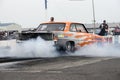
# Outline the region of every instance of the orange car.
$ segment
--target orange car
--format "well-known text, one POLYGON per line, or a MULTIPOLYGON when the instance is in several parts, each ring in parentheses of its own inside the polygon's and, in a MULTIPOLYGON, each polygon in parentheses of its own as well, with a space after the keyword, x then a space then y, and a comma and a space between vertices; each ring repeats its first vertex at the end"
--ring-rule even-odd
POLYGON ((20 36, 21 36, 20 39, 25 40, 23 39, 37 38, 39 36, 44 39, 47 40, 51 40, 55 42, 55 47, 56 45, 57 50, 63 50, 67 51, 74 52, 78 46, 82 46, 80 47, 91 44, 92 43, 100 43, 105 41, 104 37, 94 34, 88 33, 87 29, 85 28, 84 24, 80 23, 72 22, 47 22, 45 23, 40 24, 36 30, 34 31, 21 33, 20 36))

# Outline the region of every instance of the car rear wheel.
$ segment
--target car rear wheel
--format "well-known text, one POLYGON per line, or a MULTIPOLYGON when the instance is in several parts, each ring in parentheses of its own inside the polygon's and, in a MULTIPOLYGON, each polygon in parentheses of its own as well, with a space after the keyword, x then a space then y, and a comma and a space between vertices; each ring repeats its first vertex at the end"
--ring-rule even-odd
POLYGON ((74 42, 67 42, 66 45, 66 51, 70 52, 74 52, 75 51, 75 47, 74 42))

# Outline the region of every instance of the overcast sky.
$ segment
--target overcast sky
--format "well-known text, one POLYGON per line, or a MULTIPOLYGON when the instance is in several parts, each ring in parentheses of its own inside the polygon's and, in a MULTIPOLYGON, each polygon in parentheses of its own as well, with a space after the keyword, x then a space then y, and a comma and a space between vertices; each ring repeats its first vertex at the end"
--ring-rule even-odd
MULTIPOLYGON (((70 21, 86 23, 92 23, 93 19, 92 4, 92 0, 77 1, 63 0, 48 0, 48 8, 49 9, 45 10, 44 5, 44 0, 0 0, 0 22, 3 23, 9 22, 10 23, 15 23, 19 24, 23 27, 36 27, 42 22, 49 21, 49 19, 52 15, 53 16, 55 17, 55 21, 70 21)), ((108 21, 106 22, 120 22, 120 0, 94 0, 95 8, 96 23, 97 22, 102 22, 104 19, 108 21)))

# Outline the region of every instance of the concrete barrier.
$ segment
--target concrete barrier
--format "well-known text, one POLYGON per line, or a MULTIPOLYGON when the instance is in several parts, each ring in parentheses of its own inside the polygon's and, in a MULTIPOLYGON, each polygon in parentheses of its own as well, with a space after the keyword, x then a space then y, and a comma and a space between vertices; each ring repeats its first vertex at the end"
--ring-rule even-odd
POLYGON ((16 39, 13 39, 9 40, 0 40, 0 47, 12 47, 16 45, 16 39))

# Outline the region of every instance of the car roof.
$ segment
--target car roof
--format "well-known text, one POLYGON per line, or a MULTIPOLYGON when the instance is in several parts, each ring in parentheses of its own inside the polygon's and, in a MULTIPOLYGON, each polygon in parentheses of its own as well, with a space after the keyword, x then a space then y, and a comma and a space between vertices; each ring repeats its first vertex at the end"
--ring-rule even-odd
POLYGON ((73 22, 68 21, 65 21, 61 22, 45 22, 40 24, 47 24, 58 23, 62 23, 69 24, 74 23, 81 24, 83 23, 73 22))

